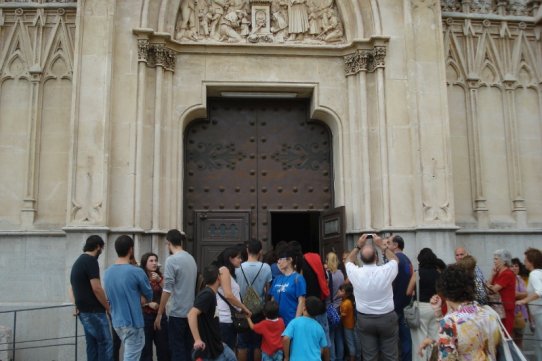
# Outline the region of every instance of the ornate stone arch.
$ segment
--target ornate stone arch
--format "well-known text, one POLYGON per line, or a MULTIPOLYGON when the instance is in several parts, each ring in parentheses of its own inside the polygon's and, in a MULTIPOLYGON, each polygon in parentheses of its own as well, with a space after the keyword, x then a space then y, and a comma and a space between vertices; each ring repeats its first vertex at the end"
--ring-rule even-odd
MULTIPOLYGON (((347 43, 357 39, 367 38, 374 35, 382 35, 379 7, 376 0, 336 0, 336 4, 339 14, 343 21, 345 35, 347 43)), ((175 25, 180 4, 182 0, 142 0, 141 7, 141 14, 140 27, 153 29, 157 32, 171 34, 175 32, 175 25)))

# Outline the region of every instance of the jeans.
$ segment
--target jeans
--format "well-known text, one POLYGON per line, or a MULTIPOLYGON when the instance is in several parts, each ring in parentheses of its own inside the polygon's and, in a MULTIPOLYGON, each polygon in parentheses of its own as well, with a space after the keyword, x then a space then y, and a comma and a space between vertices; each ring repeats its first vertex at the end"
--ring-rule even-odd
MULTIPOLYGON (((399 360, 402 361, 412 361, 412 348, 413 350, 411 331, 405 320, 404 313, 397 312, 398 320, 399 344, 400 355, 399 360)), ((436 320, 434 320, 435 326, 436 324, 436 320)))
POLYGON ((116 361, 120 361, 120 351, 122 342, 121 342, 120 338, 114 328, 112 329, 113 341, 113 360, 116 361))
POLYGON ((161 320, 161 330, 154 330, 154 322, 156 318, 156 314, 144 313, 145 329, 145 345, 143 349, 140 361, 153 361, 153 343, 155 344, 156 348, 157 361, 170 361, 170 354, 167 327, 167 319, 164 314, 161 320))
POLYGON ((113 361, 113 348, 112 337, 109 322, 105 313, 94 313, 80 312, 79 318, 83 326, 85 334, 87 358, 88 361, 113 361))
POLYGON ((330 361, 340 361, 344 360, 344 343, 343 328, 341 322, 337 325, 333 326, 329 326, 329 334, 331 342, 330 347, 330 361))
MULTIPOLYGON (((343 329, 345 342, 347 346, 348 351, 350 358, 358 356, 357 355, 357 345, 356 341, 355 332, 353 328, 351 329, 345 328, 343 329)), ((358 359, 357 357, 356 360, 358 359)))
POLYGON ((194 342, 188 323, 187 318, 183 318, 170 316, 168 318, 168 333, 171 356, 171 361, 192 361, 191 354, 194 342))
POLYGON ((229 348, 226 344, 222 344, 224 345, 224 350, 221 355, 214 359, 204 359, 204 361, 237 361, 237 359, 235 354, 231 348, 229 348))
POLYGON ((331 348, 330 330, 329 323, 327 317, 327 312, 325 312, 321 314, 314 317, 315 320, 321 325, 323 329, 325 334, 328 347, 329 348, 331 348))
POLYGON ((144 328, 126 327, 116 327, 115 330, 119 336, 122 341, 124 348, 123 361, 139 361, 143 348, 145 344, 145 337, 144 328))

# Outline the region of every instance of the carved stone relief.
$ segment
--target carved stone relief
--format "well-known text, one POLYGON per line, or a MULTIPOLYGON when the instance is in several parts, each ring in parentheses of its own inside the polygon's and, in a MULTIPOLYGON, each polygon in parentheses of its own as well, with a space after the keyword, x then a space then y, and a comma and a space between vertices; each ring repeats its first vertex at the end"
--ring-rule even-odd
POLYGON ((441 7, 443 12, 456 12, 476 14, 491 14, 505 16, 533 16, 537 11, 540 4, 540 0, 510 0, 506 1, 492 0, 473 0, 468 2, 459 0, 441 0, 441 7))
POLYGON ((3 0, 3 2, 8 3, 23 3, 32 4, 51 3, 77 3, 77 0, 3 0))
POLYGON ((183 42, 251 43, 284 43, 331 44, 344 42, 344 33, 342 21, 334 0, 181 0, 176 30, 176 39, 183 42))
MULTIPOLYGON (((526 199, 532 198, 532 192, 531 180, 524 178, 524 173, 530 173, 533 166, 522 164, 525 149, 522 149, 525 138, 530 136, 532 125, 536 123, 542 114, 538 102, 542 78, 538 69, 541 61, 539 50, 539 29, 532 23, 510 19, 471 19, 449 13, 443 22, 448 84, 449 94, 455 94, 455 102, 449 105, 452 120, 461 118, 466 119, 465 134, 452 134, 453 139, 465 138, 468 145, 469 166, 467 171, 471 186, 471 192, 457 201, 470 204, 479 226, 492 228, 492 216, 502 220, 503 215, 509 215, 511 209, 518 225, 525 226, 526 199), (504 197, 499 189, 499 198, 495 197, 496 191, 495 179, 499 179, 508 191, 504 197), (502 135, 502 144, 487 137, 486 128, 502 135), (486 166, 501 159, 506 173, 498 173, 502 168, 486 166)), ((458 219, 468 219, 468 215, 460 214, 458 219)), ((531 209, 536 207, 531 203, 531 209)))
POLYGON ((66 216, 61 212, 43 212, 44 209, 64 209, 66 202, 65 196, 55 192, 56 187, 65 187, 67 176, 61 172, 41 172, 42 168, 54 163, 62 170, 68 169, 66 158, 59 152, 50 152, 53 142, 56 146, 68 139, 70 99, 63 97, 61 101, 50 102, 53 94, 67 95, 71 93, 71 81, 73 74, 76 11, 74 7, 32 8, 33 2, 27 2, 23 8, 0 8, 0 94, 6 99, 13 99, 1 105, 0 128, 12 123, 15 127, 13 134, 0 140, 9 149, 12 141, 17 140, 15 144, 19 150, 17 157, 11 152, 0 152, 0 163, 9 168, 11 178, 2 184, 19 184, 22 191, 13 192, 22 199, 0 199, 9 209, 21 211, 20 222, 25 225, 31 225, 36 222, 62 223, 66 216), (60 141, 51 135, 58 129, 63 129, 59 137, 60 141), (23 113, 20 108, 26 109, 23 113))

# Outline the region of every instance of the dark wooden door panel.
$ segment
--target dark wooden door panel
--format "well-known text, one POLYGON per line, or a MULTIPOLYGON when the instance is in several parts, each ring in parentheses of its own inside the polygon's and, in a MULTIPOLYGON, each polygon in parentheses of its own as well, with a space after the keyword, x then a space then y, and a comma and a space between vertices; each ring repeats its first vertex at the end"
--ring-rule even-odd
POLYGON ((333 251, 341 258, 344 251, 345 235, 346 235, 345 212, 345 207, 341 206, 321 213, 320 218, 320 236, 321 254, 325 256, 328 252, 333 251))
POLYGON ((185 231, 189 239, 196 241, 196 248, 205 246, 203 234, 196 229, 196 210, 223 212, 244 210, 248 212, 249 233, 265 242, 268 236, 270 210, 320 210, 329 209, 333 203, 331 169, 330 130, 322 123, 308 119, 308 100, 259 100, 218 98, 209 100, 209 118, 192 122, 185 131, 185 174, 184 203, 185 231))
POLYGON ((198 241, 198 246, 196 249, 196 258, 200 266, 206 266, 216 259, 216 256, 227 246, 243 243, 250 238, 250 228, 249 223, 250 215, 250 211, 194 211, 196 223, 196 232, 195 237, 198 241))

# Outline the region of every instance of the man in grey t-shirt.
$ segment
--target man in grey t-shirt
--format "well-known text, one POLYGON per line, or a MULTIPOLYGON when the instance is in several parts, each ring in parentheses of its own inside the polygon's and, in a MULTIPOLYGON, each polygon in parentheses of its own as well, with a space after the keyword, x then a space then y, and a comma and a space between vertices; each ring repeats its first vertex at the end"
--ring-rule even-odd
POLYGON ((193 257, 183 249, 183 245, 186 239, 182 233, 175 229, 168 231, 166 237, 171 255, 166 259, 164 273, 164 282, 163 291, 159 308, 155 322, 155 329, 160 329, 160 322, 168 301, 171 299, 168 318, 168 327, 169 343, 172 361, 186 361, 191 360, 191 354, 193 343, 192 335, 189 328, 187 316, 190 309, 192 308, 195 296, 195 288, 197 276, 197 266, 193 257))
MULTIPOLYGON (((271 267, 267 264, 259 261, 262 251, 262 246, 260 241, 256 240, 252 240, 247 243, 248 260, 242 263, 240 268, 235 269, 236 280, 240 287, 241 300, 245 297, 248 287, 251 285, 258 294, 262 302, 272 279, 271 267)), ((256 352, 261 353, 261 337, 252 331, 238 334, 238 357, 239 361, 243 361, 247 360, 247 351, 256 352)), ((260 359, 258 354, 254 359, 260 359)))

